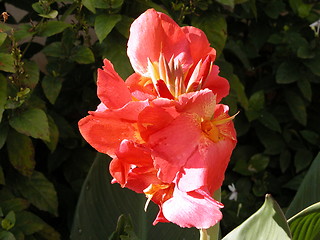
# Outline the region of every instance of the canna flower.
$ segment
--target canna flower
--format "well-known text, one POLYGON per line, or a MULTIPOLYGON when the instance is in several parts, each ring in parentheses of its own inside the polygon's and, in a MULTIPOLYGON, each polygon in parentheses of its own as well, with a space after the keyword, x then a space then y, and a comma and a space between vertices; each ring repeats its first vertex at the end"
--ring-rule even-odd
POLYGON ((146 207, 151 200, 159 206, 159 212, 154 224, 161 222, 172 222, 182 227, 208 228, 216 224, 223 217, 219 209, 224 206, 212 198, 213 192, 221 187, 225 171, 236 142, 236 135, 232 121, 233 117, 228 116, 228 107, 218 102, 229 93, 229 85, 227 80, 219 76, 219 68, 214 64, 215 52, 202 31, 193 27, 180 27, 168 16, 150 8, 132 23, 128 45, 128 56, 135 72, 124 82, 114 69, 112 63, 106 59, 103 68, 98 70, 97 94, 101 102, 95 111, 90 111, 88 116, 79 121, 79 128, 82 135, 97 151, 110 155, 113 159, 110 164, 110 172, 113 177, 113 182, 137 192, 145 194, 147 199, 146 207))

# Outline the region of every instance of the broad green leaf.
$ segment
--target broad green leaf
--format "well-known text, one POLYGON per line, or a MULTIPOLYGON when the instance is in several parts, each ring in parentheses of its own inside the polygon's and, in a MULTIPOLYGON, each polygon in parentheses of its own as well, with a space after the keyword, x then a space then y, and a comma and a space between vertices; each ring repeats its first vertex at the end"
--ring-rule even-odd
POLYGON ((22 80, 22 84, 25 86, 30 88, 31 89, 35 88, 39 80, 39 69, 38 64, 32 61, 26 61, 24 64, 24 68, 25 72, 24 77, 22 80))
POLYGON ((296 170, 296 172, 299 172, 307 167, 312 162, 313 158, 312 152, 305 148, 300 148, 302 149, 298 149, 295 155, 294 159, 294 163, 296 170))
POLYGON ((58 240, 62 239, 60 235, 54 228, 47 224, 48 223, 43 222, 41 230, 37 232, 37 235, 41 236, 43 239, 54 240, 58 240))
POLYGON ((279 123, 277 119, 270 113, 266 111, 263 111, 260 115, 259 121, 265 126, 270 129, 277 132, 281 132, 281 128, 279 123))
POLYGON ((283 62, 279 67, 277 70, 276 75, 276 82, 280 84, 286 84, 298 81, 300 78, 300 76, 299 65, 293 62, 283 62))
POLYGON ((245 110, 248 109, 249 102, 245 92, 244 87, 239 78, 234 74, 231 74, 233 75, 229 78, 228 79, 230 82, 231 91, 235 91, 236 95, 238 100, 241 105, 245 110))
POLYGON ((221 54, 226 42, 227 36, 227 24, 225 18, 221 15, 208 14, 206 15, 202 15, 198 17, 194 17, 192 18, 191 25, 199 28, 203 30, 206 34, 212 47, 216 49, 218 57, 221 54))
POLYGON ((11 130, 8 135, 7 138, 7 147, 8 151, 9 159, 14 168, 16 168, 22 175, 27 176, 31 176, 33 172, 35 165, 34 154, 34 150, 32 142, 30 138, 13 130, 11 130))
POLYGON ((115 9, 120 8, 124 1, 125 0, 91 0, 93 4, 96 8, 108 9, 109 8, 115 9))
POLYGON ((312 98, 312 94, 311 83, 307 80, 309 79, 303 78, 301 78, 297 83, 297 85, 299 88, 303 96, 304 97, 309 101, 311 102, 312 98))
POLYGON ((295 13, 299 15, 299 17, 304 18, 308 16, 309 15, 313 5, 311 4, 307 4, 302 0, 289 0, 289 2, 291 7, 294 12, 295 13))
POLYGON ((16 216, 14 212, 15 211, 9 211, 9 212, 1 222, 1 227, 6 230, 9 230, 14 227, 16 220, 16 216))
POLYGON ((268 165, 270 161, 270 159, 267 155, 261 154, 254 154, 250 159, 248 165, 248 170, 253 173, 257 173, 263 171, 268 165))
POLYGON ((305 59, 309 59, 314 57, 315 56, 315 52, 314 51, 309 45, 310 44, 304 44, 298 48, 297 52, 297 56, 300 58, 305 59))
MULTIPOLYGON (((2 116, 5 109, 5 106, 7 98, 7 80, 1 73, 0 76, 0 123, 2 120, 2 116)), ((1 149, 1 145, 0 143, 0 147, 1 149)), ((1 139, 0 141, 1 143, 1 139)))
POLYGON ((61 58, 65 56, 66 56, 66 51, 62 45, 62 43, 60 42, 54 42, 44 47, 42 51, 46 56, 56 57, 60 57, 61 58))
POLYGON ((307 113, 305 104, 303 100, 300 96, 289 90, 285 92, 285 95, 286 101, 293 116, 299 123, 305 126, 307 122, 307 113))
POLYGON ((15 71, 14 63, 14 59, 12 55, 10 54, 4 53, 0 53, 0 71, 9 72, 14 73, 15 71))
POLYGON ((33 36, 35 32, 33 29, 32 25, 28 23, 29 24, 19 24, 17 29, 14 32, 14 36, 16 41, 26 40, 27 39, 33 36))
POLYGON ((311 70, 311 72, 317 76, 320 76, 320 67, 319 69, 320 63, 320 53, 318 50, 318 52, 314 58, 312 59, 308 59, 302 62, 311 70))
POLYGON ((49 133, 49 129, 48 120, 47 116, 43 110, 37 108, 33 108, 28 110, 27 110, 19 114, 18 113, 11 118, 10 118, 9 122, 10 126, 14 128, 17 131, 28 136, 30 136, 34 138, 39 138, 43 140, 48 141, 50 140, 49 133))
POLYGON ((307 130, 301 130, 300 133, 304 139, 308 141, 309 143, 319 146, 320 142, 320 138, 319 134, 313 131, 307 130))
POLYGON ((265 100, 264 91, 259 91, 254 93, 250 96, 249 101, 248 109, 245 113, 249 121, 252 121, 260 117, 261 113, 261 112, 264 108, 265 100))
POLYGON ((115 26, 121 19, 121 15, 115 14, 117 15, 108 15, 102 14, 104 15, 98 15, 95 19, 94 27, 95 31, 100 43, 103 41, 115 26))
POLYGON ((41 210, 46 211, 56 216, 57 216, 57 212, 58 204, 57 194, 53 185, 41 172, 34 171, 32 175, 28 178, 22 176, 16 179, 14 186, 20 193, 23 197, 30 201, 30 203, 37 207, 37 208, 41 210))
POLYGON ((16 240, 15 236, 11 233, 12 232, 0 230, 0 239, 3 240, 16 240))
POLYGON ((0 33, 0 47, 6 39, 7 37, 7 33, 1 32, 0 33))
POLYGON ((37 3, 32 4, 32 8, 35 12, 40 13, 44 12, 44 9, 41 3, 39 2, 35 2, 37 3))
POLYGON ((152 223, 156 216, 158 211, 157 207, 151 202, 146 213, 143 209, 146 201, 144 194, 139 194, 127 189, 123 189, 117 184, 111 184, 111 177, 107 171, 108 167, 108 156, 99 153, 93 164, 83 185, 76 210, 71 235, 71 240, 106 239, 115 231, 118 217, 122 214, 130 214, 132 218, 135 231, 139 239, 183 239, 190 240, 199 239, 199 234, 197 229, 184 229, 180 228, 176 225, 167 223, 153 226, 152 223))
POLYGON ((39 26, 38 33, 39 36, 49 37, 62 32, 63 31, 67 28, 71 26, 72 25, 65 22, 57 21, 47 21, 49 22, 44 22, 43 24, 39 26))
POLYGON ((307 239, 314 240, 318 239, 317 236, 319 236, 320 230, 320 202, 318 202, 308 207, 297 214, 288 220, 289 225, 293 236, 293 240, 305 240, 307 239))
POLYGON ((16 213, 16 219, 17 217, 15 228, 12 230, 17 230, 23 232, 24 235, 30 235, 35 233, 41 230, 44 226, 44 221, 41 219, 36 215, 30 212, 26 211, 24 211, 16 213))
POLYGON ((92 52, 90 48, 83 46, 79 46, 77 47, 76 47, 72 50, 73 52, 71 56, 70 55, 70 59, 80 64, 87 64, 91 63, 95 61, 93 52, 92 52))
POLYGON ((289 206, 287 210, 286 215, 288 218, 291 217, 300 211, 309 206, 320 201, 320 185, 315 183, 320 183, 320 152, 313 161, 313 162, 310 167, 299 188, 293 200, 289 206))
POLYGON ((290 151, 286 149, 287 150, 283 150, 280 155, 279 160, 280 164, 280 168, 283 174, 286 170, 287 170, 291 163, 291 155, 290 151))
POLYGON ((277 19, 280 13, 281 14, 284 10, 285 12, 285 7, 286 7, 283 1, 277 1, 269 1, 266 5, 264 9, 265 12, 270 18, 277 19))
POLYGON ((234 7, 234 3, 235 5, 234 0, 215 0, 218 2, 223 5, 227 6, 233 9, 234 7))
POLYGON ((3 211, 4 212, 8 212, 12 210, 12 211, 19 212, 28 208, 30 204, 29 203, 28 201, 22 198, 13 198, 3 201, 0 202, 1 207, 3 211))
POLYGON ((43 90, 45 95, 51 104, 54 104, 59 94, 62 87, 62 80, 59 78, 47 75, 43 78, 43 79, 41 83, 42 87, 43 90))
POLYGON ((82 4, 89 10, 93 13, 96 13, 94 1, 96 0, 82 0, 82 4))
POLYGON ((121 16, 121 21, 117 23, 115 27, 124 37, 128 39, 129 37, 129 30, 131 25, 134 20, 134 19, 124 15, 121 16))
POLYGON ((50 136, 50 141, 45 141, 45 143, 49 149, 50 149, 51 153, 55 151, 57 145, 59 140, 59 130, 52 117, 48 115, 48 120, 50 136))
POLYGON ((243 223, 227 235, 221 240, 290 240, 291 238, 290 230, 282 211, 278 204, 272 199, 270 195, 266 195, 265 201, 262 207, 256 212, 252 215, 243 223))
POLYGON ((280 134, 279 134, 275 132, 271 131, 263 126, 261 125, 259 125, 255 128, 256 132, 256 133, 260 141, 264 146, 266 148, 264 153, 272 155, 280 154, 285 146, 284 140, 283 139, 280 134))

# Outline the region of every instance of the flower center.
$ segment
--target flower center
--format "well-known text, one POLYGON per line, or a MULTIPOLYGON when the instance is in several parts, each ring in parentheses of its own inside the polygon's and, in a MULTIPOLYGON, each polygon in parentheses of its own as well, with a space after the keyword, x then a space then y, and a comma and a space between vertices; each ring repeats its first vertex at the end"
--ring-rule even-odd
POLYGON ((148 73, 157 92, 159 96, 171 99, 176 99, 180 94, 196 91, 201 89, 210 73, 212 68, 213 62, 209 54, 204 61, 200 60, 194 68, 190 66, 189 70, 184 72, 181 64, 179 60, 174 58, 174 56, 172 56, 168 63, 161 52, 158 62, 152 62, 148 58, 148 73))
POLYGON ((147 202, 146 202, 144 210, 146 211, 149 204, 152 198, 158 202, 162 203, 171 198, 173 194, 174 189, 174 185, 173 183, 169 184, 164 183, 162 184, 151 184, 143 191, 145 194, 147 198, 147 202))

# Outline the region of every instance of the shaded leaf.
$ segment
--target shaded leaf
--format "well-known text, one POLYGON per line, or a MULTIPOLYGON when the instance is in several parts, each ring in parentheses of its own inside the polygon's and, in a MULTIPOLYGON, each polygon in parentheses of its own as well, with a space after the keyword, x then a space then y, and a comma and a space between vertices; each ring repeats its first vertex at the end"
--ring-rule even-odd
POLYGON ((4 53, 0 53, 0 69, 1 71, 14 73, 15 71, 14 63, 14 59, 12 55, 10 54, 4 53))
POLYGON ((15 236, 10 232, 8 231, 2 231, 4 230, 0 231, 0 239, 3 240, 16 240, 15 236))
POLYGON ((115 26, 121 19, 121 15, 115 14, 117 15, 98 15, 95 19, 94 27, 95 31, 100 43, 103 41, 115 26))
POLYGON ((67 28, 71 26, 71 25, 65 22, 57 21, 47 21, 49 22, 45 22, 41 25, 40 26, 38 30, 38 35, 40 36, 49 37, 53 35, 57 34, 63 31, 67 28))
POLYGON ((248 240, 252 239, 257 240, 290 240, 291 238, 290 230, 287 223, 282 211, 278 204, 272 199, 270 195, 266 195, 265 201, 262 207, 239 226, 221 240, 248 240))
POLYGON ((290 109, 292 114, 297 121, 301 124, 305 126, 307 122, 307 116, 306 107, 304 102, 302 98, 298 95, 293 92, 288 90, 288 91, 285 92, 285 95, 286 101, 290 109))
POLYGON ((82 4, 89 10, 93 13, 96 13, 95 7, 94 0, 82 0, 82 4))
POLYGON ((3 171, 2 166, 0 166, 0 185, 5 185, 5 179, 3 171))
POLYGON ((299 172, 307 167, 311 162, 313 158, 312 154, 313 153, 308 150, 304 148, 300 149, 298 149, 296 153, 294 158, 294 162, 296 170, 296 172, 299 172))
POLYGON ((126 215, 122 214, 119 218, 117 222, 117 226, 116 229, 109 238, 109 240, 127 239, 130 240, 138 240, 138 239, 134 232, 133 227, 132 220, 130 216, 131 215, 126 215))
POLYGON ((265 170, 269 163, 270 159, 269 157, 263 154, 254 154, 250 159, 248 165, 248 169, 250 172, 257 173, 262 171, 265 170))
POLYGON ((19 41, 24 40, 33 36, 35 32, 31 24, 27 23, 29 24, 19 24, 17 29, 15 30, 14 35, 16 41, 19 41))
POLYGON ((30 204, 29 203, 28 201, 22 198, 12 198, 1 202, 0 204, 3 211, 4 212, 8 212, 12 210, 12 211, 19 212, 28 208, 30 204))
POLYGON ((7 38, 7 34, 3 32, 0 32, 0 47, 6 39, 7 38))
POLYGON ((23 232, 23 234, 28 235, 30 235, 39 231, 42 229, 44 224, 43 220, 39 218, 39 217, 32 213, 27 211, 24 211, 16 213, 17 217, 17 219, 15 227, 13 230, 17 230, 23 232))
POLYGON ((319 183, 320 181, 320 152, 313 161, 313 162, 310 167, 299 188, 293 200, 289 206, 287 210, 286 215, 287 217, 291 217, 300 211, 309 206, 320 201, 320 185, 314 183, 319 183))
POLYGON ((7 146, 10 163, 12 164, 14 168, 18 170, 22 175, 27 176, 31 176, 33 172, 35 165, 34 154, 34 150, 32 142, 30 138, 13 130, 11 130, 8 135, 7 138, 7 146))
POLYGON ((280 164, 280 168, 282 172, 285 172, 288 168, 290 166, 291 160, 291 155, 290 151, 286 149, 287 150, 285 150, 281 152, 279 160, 280 164))
POLYGON ((9 128, 9 127, 7 122, 0 122, 0 150, 3 147, 6 141, 9 128))
POLYGON ((265 126, 270 129, 277 132, 281 132, 281 128, 279 123, 277 119, 270 113, 266 111, 263 111, 260 115, 259 121, 265 126))
POLYGON ((90 48, 83 46, 78 46, 73 49, 73 52, 71 56, 70 57, 71 60, 75 61, 80 64, 88 64, 94 62, 94 55, 91 50, 90 48))
POLYGON ((5 230, 9 230, 14 227, 16 221, 16 217, 14 211, 9 211, 7 215, 6 215, 4 219, 2 219, 1 223, 1 227, 5 230))
POLYGON ((54 104, 60 92, 62 87, 62 80, 56 77, 46 75, 43 79, 41 83, 42 87, 43 90, 45 95, 51 104, 54 104))
POLYGON ((44 47, 42 51, 45 55, 53 57, 60 57, 60 58, 65 56, 66 55, 66 51, 63 47, 61 42, 54 42, 44 47))
MULTIPOLYGON (((2 120, 2 116, 5 109, 6 102, 7 98, 7 80, 1 73, 0 76, 0 123, 2 120)), ((1 143, 0 144, 0 149, 1 147, 1 143)), ((0 141, 1 142, 1 139, 0 141)))
POLYGON ((23 79, 22 80, 22 84, 26 87, 30 87, 28 88, 33 89, 37 84, 39 80, 39 69, 38 64, 32 61, 25 61, 24 66, 25 74, 23 79))
POLYGON ((303 96, 309 101, 313 100, 312 99, 312 93, 311 84, 308 80, 308 79, 305 78, 301 78, 297 83, 297 85, 299 88, 303 96))
POLYGON ((50 137, 50 141, 45 141, 45 143, 49 149, 50 149, 51 153, 55 151, 57 145, 59 140, 59 130, 52 117, 48 115, 49 133, 50 137))
POLYGON ((208 14, 206 15, 201 15, 200 17, 196 17, 192 18, 192 20, 191 25, 201 29, 205 32, 210 42, 212 47, 216 49, 218 57, 221 54, 227 39, 227 24, 225 19, 222 15, 218 15, 208 14))
POLYGON ((200 238, 197 229, 183 229, 173 224, 158 224, 154 227, 152 223, 156 216, 158 211, 154 204, 150 203, 147 213, 143 210, 146 199, 142 194, 138 194, 127 189, 123 189, 118 185, 112 185, 110 176, 106 169, 108 168, 108 157, 102 154, 98 154, 90 170, 81 192, 74 219, 71 235, 71 240, 105 239, 113 233, 116 228, 116 221, 121 214, 130 214, 134 220, 133 223, 137 236, 141 239, 184 239, 188 240, 200 238))
POLYGON ((52 183, 40 172, 34 171, 32 175, 28 178, 24 177, 19 177, 16 181, 14 186, 21 194, 24 197, 30 201, 30 203, 37 207, 38 209, 49 212, 57 217, 57 212, 58 204, 57 195, 54 187, 52 183))
POLYGON ((35 138, 39 138, 43 140, 48 141, 50 140, 49 133, 49 128, 47 116, 43 110, 37 108, 33 108, 16 115, 14 117, 10 118, 9 123, 14 129, 21 133, 35 138))
POLYGON ((300 78, 299 65, 293 62, 283 62, 279 67, 277 70, 276 75, 276 82, 280 84, 286 84, 298 81, 300 78))
POLYGON ((293 236, 293 240, 304 240, 308 239, 312 240, 316 240, 318 238, 316 238, 320 232, 320 202, 318 202, 308 207, 297 214, 288 220, 289 225, 293 236))

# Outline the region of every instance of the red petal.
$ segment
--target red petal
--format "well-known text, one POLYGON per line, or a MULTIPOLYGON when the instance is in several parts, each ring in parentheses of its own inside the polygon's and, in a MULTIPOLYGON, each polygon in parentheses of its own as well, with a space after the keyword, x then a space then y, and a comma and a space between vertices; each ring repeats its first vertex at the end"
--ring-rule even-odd
POLYGON ((221 101, 221 99, 229 94, 229 90, 230 88, 228 80, 225 79, 225 78, 218 76, 219 72, 219 68, 217 65, 213 65, 210 73, 202 88, 207 88, 213 91, 214 94, 217 94, 217 103, 221 101))
POLYGON ((147 78, 140 75, 141 74, 134 73, 127 78, 126 82, 125 82, 129 89, 133 97, 139 100, 148 100, 146 99, 152 100, 156 98, 157 94, 153 84, 150 78, 147 78), (151 81, 150 82, 150 83, 147 82, 151 81))
POLYGON ((105 59, 104 64, 103 70, 98 68, 98 78, 97 83, 98 87, 97 92, 99 99, 109 108, 119 108, 123 106, 131 100, 131 95, 127 87, 124 82, 121 78, 115 71, 112 64, 109 60, 105 59))
POLYGON ((153 62, 158 61, 161 52, 163 53, 166 60, 169 61, 172 56, 180 60, 184 69, 187 69, 192 63, 189 47, 189 43, 184 33, 177 23, 174 22, 171 18, 164 14, 157 12, 153 9, 149 9, 135 20, 132 24, 130 30, 130 35, 128 43, 128 48, 127 52, 134 70, 141 75, 145 75, 147 72, 148 58, 153 62))
POLYGON ((212 198, 204 191, 200 190, 190 192, 186 193, 175 189, 174 193, 172 198, 163 203, 162 208, 163 214, 166 219, 182 227, 195 227, 199 229, 206 229, 214 225, 223 218, 220 209, 223 205, 212 198))

